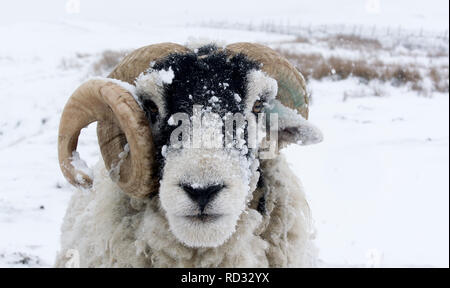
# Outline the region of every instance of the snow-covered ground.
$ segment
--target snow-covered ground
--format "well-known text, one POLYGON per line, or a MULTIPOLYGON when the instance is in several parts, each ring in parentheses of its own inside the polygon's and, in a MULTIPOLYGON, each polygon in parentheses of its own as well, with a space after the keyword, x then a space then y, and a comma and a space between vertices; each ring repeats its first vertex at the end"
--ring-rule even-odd
MULTIPOLYGON (((444 45, 448 52, 448 1, 330 1, 231 1, 220 10, 209 1, 180 1, 169 5, 139 4, 135 1, 79 1, 80 9, 78 14, 77 5, 66 7, 66 1, 3 1, 0 5, 0 144, 0 267, 22 267, 51 266, 59 245, 59 227, 73 189, 64 179, 58 168, 56 142, 60 113, 70 94, 91 72, 91 65, 105 49, 132 49, 148 44, 169 41, 181 43, 194 39, 222 40, 227 42, 250 41, 265 43, 284 50, 320 53, 324 55, 340 54, 348 58, 369 57, 371 53, 334 49, 314 42, 307 44, 295 43, 296 36, 284 32, 270 33, 253 29, 239 29, 236 22, 257 25, 267 23, 308 27, 313 33, 326 25, 330 30, 349 29, 392 29, 382 41, 408 38, 409 34, 426 35, 426 45, 420 45, 406 56, 401 47, 394 51, 371 51, 387 62, 408 65, 413 61, 422 65, 448 65, 448 54, 438 57, 427 57, 429 50, 444 45), (224 22, 223 28, 217 27, 220 21, 224 22)), ((309 147, 289 147, 283 152, 306 187, 317 229, 317 244, 323 266, 449 266, 449 94, 429 91, 424 96, 406 86, 395 87, 388 83, 365 83, 351 76, 345 80, 310 80, 309 85, 313 99, 309 118, 324 131, 325 143, 309 147)), ((92 165, 99 158, 94 127, 88 127, 81 137, 80 148, 83 157, 92 165)))

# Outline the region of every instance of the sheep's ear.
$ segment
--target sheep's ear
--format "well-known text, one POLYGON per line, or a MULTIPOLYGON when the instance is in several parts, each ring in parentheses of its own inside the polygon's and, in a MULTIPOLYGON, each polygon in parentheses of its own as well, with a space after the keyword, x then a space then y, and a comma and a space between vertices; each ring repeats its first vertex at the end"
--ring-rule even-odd
POLYGON ((309 145, 322 142, 323 138, 322 131, 314 125, 308 121, 295 110, 289 108, 280 103, 278 100, 273 100, 267 110, 268 113, 278 113, 278 143, 279 149, 281 149, 292 143, 303 145, 309 145))

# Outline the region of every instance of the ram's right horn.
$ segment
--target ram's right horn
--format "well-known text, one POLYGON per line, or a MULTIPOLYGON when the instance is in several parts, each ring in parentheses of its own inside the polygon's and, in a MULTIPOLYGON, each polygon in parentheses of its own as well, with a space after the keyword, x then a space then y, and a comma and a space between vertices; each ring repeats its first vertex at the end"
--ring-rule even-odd
POLYGON ((98 121, 98 138, 103 159, 108 170, 115 169, 119 171, 116 181, 120 188, 131 196, 141 198, 155 192, 156 188, 152 180, 154 152, 151 130, 144 112, 139 106, 130 91, 111 81, 103 80, 89 80, 80 86, 69 99, 65 107, 60 121, 58 143, 58 156, 61 169, 65 177, 71 184, 88 188, 92 186, 93 178, 73 165, 74 156, 77 148, 79 134, 81 130, 91 123, 98 121), (128 154, 123 153, 127 144, 129 149, 128 154))

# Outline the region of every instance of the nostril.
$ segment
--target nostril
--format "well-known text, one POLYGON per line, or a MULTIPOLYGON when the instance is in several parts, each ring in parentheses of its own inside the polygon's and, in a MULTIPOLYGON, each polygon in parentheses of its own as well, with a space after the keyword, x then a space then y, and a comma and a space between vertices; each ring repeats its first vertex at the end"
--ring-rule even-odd
POLYGON ((224 185, 220 184, 215 184, 217 185, 211 185, 204 188, 205 189, 204 193, 206 193, 208 195, 213 195, 219 192, 219 191, 223 189, 224 185))
POLYGON ((192 185, 186 184, 182 184, 180 185, 190 198, 198 204, 202 213, 207 204, 211 201, 218 192, 224 188, 224 184, 217 184, 211 185, 204 187, 193 187, 192 185))

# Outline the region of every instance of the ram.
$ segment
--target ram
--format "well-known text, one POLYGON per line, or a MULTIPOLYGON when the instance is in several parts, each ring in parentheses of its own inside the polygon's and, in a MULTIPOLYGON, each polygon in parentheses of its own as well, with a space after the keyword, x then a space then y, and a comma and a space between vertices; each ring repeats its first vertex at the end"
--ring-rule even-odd
POLYGON ((315 251, 312 239, 311 217, 302 187, 278 150, 291 143, 306 145, 321 142, 321 132, 307 120, 308 102, 304 79, 294 67, 272 49, 258 44, 236 43, 221 48, 211 43, 194 49, 171 43, 162 43, 137 49, 124 58, 107 78, 91 79, 81 85, 68 100, 61 118, 58 143, 60 167, 69 182, 78 187, 70 202, 62 227, 61 248, 56 260, 56 266, 65 267, 67 251, 76 251, 81 267, 286 267, 315 265, 315 251), (102 158, 91 173, 83 167, 76 151, 80 130, 93 122, 97 122, 97 132, 102 158), (224 145, 216 146, 205 140, 214 138, 224 145))

